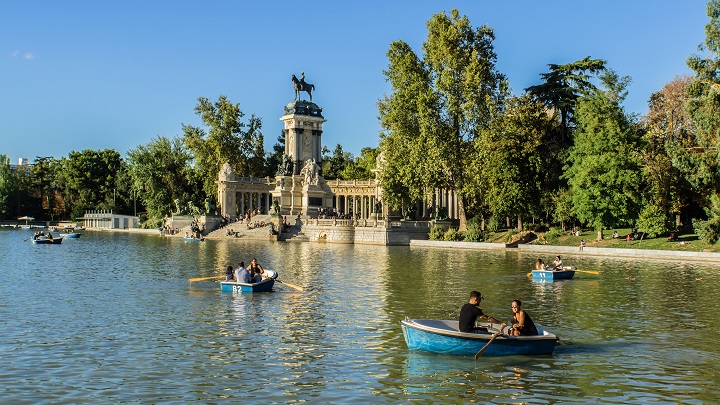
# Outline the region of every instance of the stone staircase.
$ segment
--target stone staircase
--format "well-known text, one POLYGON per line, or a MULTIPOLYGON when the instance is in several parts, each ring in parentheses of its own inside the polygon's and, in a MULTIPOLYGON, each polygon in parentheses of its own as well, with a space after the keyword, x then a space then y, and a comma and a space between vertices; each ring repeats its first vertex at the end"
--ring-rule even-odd
MULTIPOLYGON (((268 225, 261 227, 252 229, 248 229, 248 225, 243 222, 245 221, 239 221, 237 222, 233 222, 223 227, 213 231, 206 235, 206 237, 213 238, 231 238, 232 236, 227 235, 228 228, 232 230, 236 238, 263 239, 268 239, 276 237, 272 233, 272 226, 268 225)), ((257 222, 264 222, 268 224, 272 224, 272 216, 268 215, 256 215, 250 219, 250 224, 257 222)))

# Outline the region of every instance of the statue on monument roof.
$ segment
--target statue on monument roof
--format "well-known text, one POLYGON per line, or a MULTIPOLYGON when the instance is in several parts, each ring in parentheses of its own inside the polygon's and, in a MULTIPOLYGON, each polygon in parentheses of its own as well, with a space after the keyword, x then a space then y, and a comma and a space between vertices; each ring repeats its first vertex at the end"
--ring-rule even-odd
POLYGON ((293 85, 295 92, 295 100, 300 100, 300 93, 304 91, 308 93, 310 100, 308 101, 312 102, 312 91, 314 91, 316 87, 312 84, 306 83, 305 80, 304 72, 301 72, 301 79, 297 79, 297 77, 293 74, 291 79, 293 83, 293 85))

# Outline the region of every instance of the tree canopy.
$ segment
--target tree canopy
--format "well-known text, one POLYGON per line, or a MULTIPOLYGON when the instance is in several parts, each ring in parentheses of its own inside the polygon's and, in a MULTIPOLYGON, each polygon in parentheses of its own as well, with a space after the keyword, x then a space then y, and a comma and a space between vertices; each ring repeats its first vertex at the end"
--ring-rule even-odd
POLYGON ((434 14, 427 23, 428 35, 422 47, 424 54, 421 59, 404 41, 393 41, 388 52, 389 66, 385 74, 393 89, 392 93, 379 101, 380 118, 383 129, 381 136, 381 148, 385 154, 387 165, 381 179, 387 202, 397 205, 409 197, 414 201, 429 199, 439 187, 458 191, 460 230, 466 228, 466 201, 470 195, 477 193, 468 178, 467 165, 474 160, 474 140, 500 107, 507 92, 506 78, 496 70, 496 55, 493 47, 494 31, 486 26, 473 28, 468 18, 455 9, 449 13, 434 14), (409 164, 414 173, 393 166, 398 164, 409 164), (400 188, 393 186, 400 183, 405 185, 400 188), (411 195, 392 194, 406 192, 411 195))

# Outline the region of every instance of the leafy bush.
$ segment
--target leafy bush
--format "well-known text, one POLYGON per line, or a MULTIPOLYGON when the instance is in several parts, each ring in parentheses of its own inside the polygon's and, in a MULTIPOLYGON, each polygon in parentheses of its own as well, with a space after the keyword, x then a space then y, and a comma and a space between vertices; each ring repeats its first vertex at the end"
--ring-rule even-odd
POLYGON ((666 232, 667 231, 666 218, 661 208, 651 204, 645 206, 642 210, 638 219, 637 225, 639 229, 645 232, 645 236, 649 238, 654 238, 666 232))
POLYGON ((463 236, 464 240, 470 242, 478 242, 484 240, 485 236, 483 231, 481 230, 482 222, 481 224, 482 218, 477 216, 469 220, 467 224, 467 230, 463 236))
POLYGON ((697 220, 693 220, 693 224, 695 231, 703 242, 709 244, 715 244, 720 238, 720 195, 714 193, 710 198, 710 206, 705 209, 708 219, 707 221, 697 220))
POLYGON ((564 236, 565 233, 560 229, 556 228, 551 228, 549 231, 544 233, 544 238, 547 243, 551 244, 555 244, 560 236, 564 236))
POLYGON ((720 237, 720 222, 716 221, 708 221, 693 219, 693 226, 696 233, 703 243, 709 244, 713 244, 717 242, 720 237))
POLYGON ((512 229, 508 230, 508 231, 504 241, 506 242, 504 243, 508 243, 512 242, 513 237, 515 233, 515 230, 512 229))
POLYGON ((465 241, 472 242, 480 242, 484 240, 485 236, 483 232, 478 228, 474 228, 470 229, 470 228, 464 233, 463 237, 465 241))
POLYGON ((440 226, 435 225, 430 228, 429 235, 429 239, 432 240, 444 240, 445 228, 440 226))
POLYGON ((500 228, 500 219, 496 216, 491 216, 488 221, 487 225, 487 229, 488 231, 493 233, 497 232, 500 228))
POLYGON ((444 234, 444 240, 447 241, 458 241, 462 239, 462 236, 458 230, 454 228, 449 228, 444 234))

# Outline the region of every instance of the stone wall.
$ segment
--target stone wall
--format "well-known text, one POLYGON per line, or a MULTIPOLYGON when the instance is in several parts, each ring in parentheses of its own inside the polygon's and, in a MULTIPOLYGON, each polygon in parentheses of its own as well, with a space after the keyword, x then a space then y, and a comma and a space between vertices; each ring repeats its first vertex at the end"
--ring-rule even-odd
POLYGON ((356 222, 346 220, 340 221, 311 219, 302 222, 302 233, 310 242, 386 245, 409 245, 411 240, 423 240, 428 238, 429 226, 426 222, 421 221, 413 222, 391 222, 389 227, 384 221, 361 220, 356 222))

